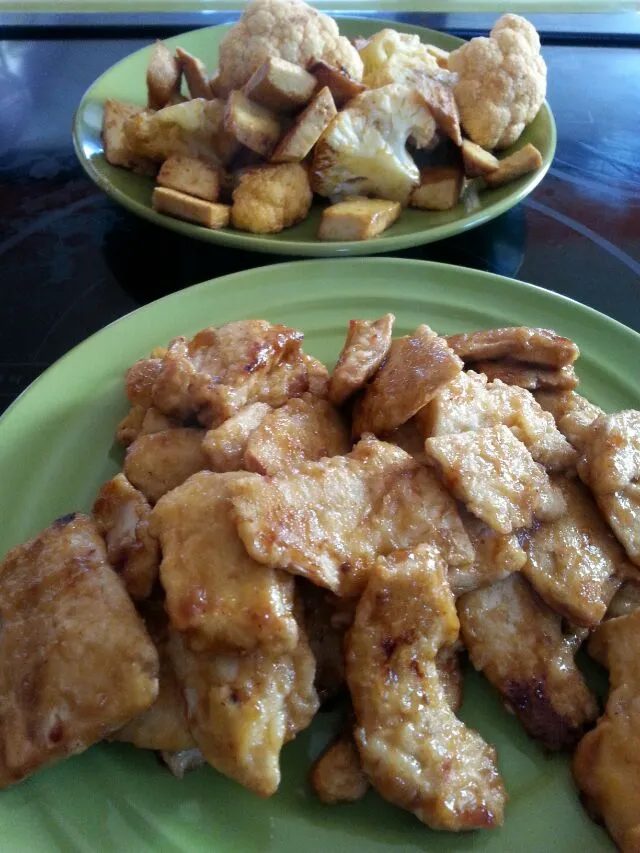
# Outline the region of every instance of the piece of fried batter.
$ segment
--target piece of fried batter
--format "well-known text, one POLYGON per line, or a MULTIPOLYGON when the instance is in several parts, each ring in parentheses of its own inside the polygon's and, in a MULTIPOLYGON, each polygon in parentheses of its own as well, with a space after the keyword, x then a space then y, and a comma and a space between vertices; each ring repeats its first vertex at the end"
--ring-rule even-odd
POLYGON ((559 430, 575 448, 582 449, 585 436, 588 432, 591 425, 604 411, 574 391, 570 391, 558 392, 541 391, 535 393, 535 398, 544 410, 552 414, 559 430))
POLYGON ((412 456, 415 460, 421 464, 426 464, 427 459, 424 448, 424 439, 414 417, 396 429, 380 436, 381 440, 396 445, 412 456))
POLYGON ((123 469, 127 478, 146 498, 151 504, 155 504, 162 496, 181 484, 193 474, 208 468, 208 458, 202 447, 205 430, 191 428, 179 428, 140 436, 127 449, 123 469))
POLYGON ((77 514, 62 517, 30 541, 11 550, 0 564, 0 760, 0 788, 16 783, 48 764, 81 752, 120 727, 154 702, 158 691, 158 655, 122 583, 108 563, 105 545, 90 518, 77 514))
POLYGON ((464 830, 501 825, 506 795, 496 765, 495 750, 456 717, 448 702, 436 664, 437 651, 456 642, 459 628, 453 598, 447 582, 447 564, 433 546, 422 546, 411 552, 400 552, 377 562, 357 607, 355 620, 346 640, 346 672, 357 721, 354 734, 364 771, 381 796, 412 812, 433 829, 464 830))
POLYGON ((164 431, 182 426, 181 422, 168 417, 153 406, 146 408, 135 404, 118 425, 116 433, 116 439, 127 447, 140 436, 164 431))
POLYGON ((157 578, 159 562, 159 549, 157 541, 150 533, 151 508, 144 495, 132 486, 123 474, 118 474, 102 486, 94 503, 92 513, 98 532, 106 541, 108 559, 112 567, 120 574, 131 597, 135 600, 140 600, 148 597, 157 578))
POLYGON ((442 487, 433 473, 419 465, 401 449, 372 438, 362 439, 349 455, 302 464, 297 472, 267 478, 251 474, 229 485, 240 535, 250 555, 259 562, 307 577, 314 583, 346 597, 358 595, 366 581, 366 575, 378 555, 425 542, 434 542, 441 547, 450 566, 466 565, 473 561, 473 550, 460 520, 455 502, 442 487))
POLYGON ((346 340, 330 379, 329 388, 329 400, 338 406, 363 387, 374 375, 387 356, 392 342, 392 333, 395 316, 390 313, 374 321, 350 320, 346 340))
POLYGON ((575 362, 579 355, 579 349, 574 342, 559 335, 555 331, 539 328, 517 327, 506 327, 447 336, 447 343, 465 363, 508 358, 537 365, 560 368, 575 362))
POLYGON ((160 541, 162 550, 160 578, 166 593, 166 609, 173 627, 188 634, 188 642, 194 649, 215 651, 234 649, 251 650, 261 646, 276 653, 294 648, 297 641, 297 624, 293 614, 294 580, 286 573, 260 566, 248 555, 239 538, 230 514, 229 487, 243 474, 200 472, 162 498, 152 512, 152 529, 160 541))
POLYGON ((272 410, 267 404, 258 402, 249 405, 226 420, 217 428, 207 431, 202 443, 202 448, 208 458, 211 470, 218 472, 238 471, 243 469, 245 451, 251 434, 272 410))
POLYGON ((474 667, 485 675, 513 709, 528 733, 548 749, 557 750, 573 746, 584 730, 597 716, 597 704, 574 661, 575 643, 562 633, 562 617, 548 608, 518 572, 490 586, 464 595, 458 600, 458 610, 463 638, 474 667))
POLYGON ((308 389, 310 394, 324 399, 328 398, 330 377, 328 369, 322 362, 305 352, 301 352, 302 360, 306 368, 308 376, 308 389))
POLYGON ((572 364, 559 368, 536 366, 508 359, 493 361, 489 360, 474 362, 469 365, 470 369, 478 373, 483 373, 490 380, 498 379, 508 385, 515 385, 530 391, 545 390, 555 390, 559 391, 575 389, 579 381, 572 364))
POLYGON ((600 719, 595 729, 589 732, 578 745, 573 760, 573 773, 591 814, 597 819, 603 820, 613 839, 623 853, 636 853, 640 848, 640 609, 629 614, 605 622, 594 631, 589 643, 589 651, 601 664, 609 669, 610 691, 604 715, 600 719))
POLYGON ((382 434, 395 429, 407 421, 428 403, 440 387, 452 380, 462 370, 462 362, 447 345, 445 340, 425 325, 420 325, 413 334, 392 340, 385 362, 354 407, 353 436, 358 437, 366 433, 382 434))

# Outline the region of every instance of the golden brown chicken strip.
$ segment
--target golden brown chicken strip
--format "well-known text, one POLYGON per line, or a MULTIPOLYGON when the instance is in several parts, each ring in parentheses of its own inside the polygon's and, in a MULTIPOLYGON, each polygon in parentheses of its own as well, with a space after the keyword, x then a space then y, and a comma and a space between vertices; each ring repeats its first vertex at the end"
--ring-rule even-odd
POLYGON ((446 341, 425 325, 420 325, 413 334, 393 340, 383 365, 354 408, 353 434, 355 438, 367 433, 381 434, 395 429, 407 421, 428 403, 440 387, 445 385, 461 372, 462 362, 447 345, 446 341))
POLYGON ((387 356, 392 340, 392 333, 395 315, 387 314, 376 321, 358 320, 350 320, 346 340, 330 379, 329 388, 329 398, 332 403, 339 405, 364 386, 374 375, 387 356))
POLYGON ((579 349, 574 342, 559 335, 553 330, 523 327, 506 327, 447 336, 447 343, 465 363, 486 360, 492 360, 508 358, 537 365, 560 368, 575 362, 579 355, 579 349))
POLYGON ((162 496, 181 484, 193 474, 208 468, 208 458, 202 447, 205 430, 191 428, 178 428, 140 436, 127 449, 123 469, 127 478, 146 498, 151 504, 155 504, 162 496))
POLYGON ((604 414, 602 410, 574 391, 555 392, 542 391, 535 393, 535 398, 544 410, 552 414, 560 431, 575 448, 582 449, 583 443, 591 425, 600 415, 604 414))
POLYGON ((105 545, 89 517, 77 514, 62 517, 32 540, 11 550, 0 564, 0 622, 3 630, 0 646, 0 788, 12 785, 43 767, 84 750, 117 729, 153 703, 158 691, 158 655, 120 579, 108 564, 105 545))
POLYGON ((460 520, 455 503, 431 471, 422 467, 400 449, 372 438, 361 440, 349 455, 302 464, 297 472, 274 477, 250 475, 229 484, 240 536, 251 556, 259 562, 307 577, 314 583, 346 597, 357 595, 365 585, 367 573, 378 555, 424 542, 437 542, 452 567, 473 562, 473 550, 460 520))
POLYGON ((519 528, 529 528, 535 519, 554 520, 564 511, 564 502, 561 492, 553 486, 545 470, 536 463, 523 443, 519 441, 507 427, 499 426, 428 439, 424 445, 429 460, 436 465, 445 484, 459 500, 463 501, 471 512, 499 533, 508 534, 519 528))
POLYGON ((166 608, 173 627, 188 634, 188 642, 195 650, 216 650, 268 648, 275 653, 294 648, 298 639, 297 624, 293 614, 294 582, 289 575, 257 564, 247 553, 240 540, 230 514, 229 487, 243 474, 200 472, 162 498, 153 510, 151 527, 161 543, 162 555, 160 578, 166 593, 166 608))
POLYGON ((580 626, 593 627, 601 621, 620 583, 627 562, 625 553, 603 520, 588 490, 579 480, 556 476, 551 481, 564 495, 566 511, 556 521, 541 523, 529 532, 525 546, 528 558, 522 571, 537 592, 549 606, 561 613, 571 622, 580 626))
POLYGON ((531 391, 544 390, 570 390, 575 388, 579 381, 572 364, 559 368, 552 368, 532 365, 508 359, 503 360, 474 362, 469 365, 470 369, 478 373, 483 373, 490 380, 499 379, 508 385, 515 385, 531 391))
POLYGON ((270 652, 216 654, 196 653, 190 650, 178 632, 172 631, 169 645, 170 655, 183 690, 190 729, 197 744, 207 761, 218 770, 261 796, 269 796, 277 790, 280 779, 279 757, 282 745, 310 723, 319 705, 313 684, 315 667, 306 638, 301 629, 297 647, 291 652, 278 656, 270 652))
POLYGON ((597 819, 603 820, 613 839, 623 853, 637 853, 640 845, 640 609, 632 613, 605 622, 594 631, 589 643, 589 651, 600 663, 609 669, 610 691, 604 715, 578 745, 573 760, 573 773, 591 814, 597 819))
POLYGON ((597 704, 574 661, 575 642, 562 634, 562 617, 549 609, 518 572, 490 586, 464 595, 457 602, 463 639, 474 667, 485 675, 513 709, 528 733, 548 749, 557 750, 573 746, 586 726, 593 722, 598 712, 597 704))
POLYGON ((250 435, 260 424, 272 408, 266 404, 258 402, 247 406, 226 420, 218 427, 207 432, 203 441, 202 447, 209 460, 209 466, 213 471, 220 472, 238 471, 244 469, 244 455, 250 435))
POLYGON ((308 394, 290 400, 283 406, 269 413, 248 438, 244 459, 244 467, 249 471, 269 475, 275 475, 298 468, 300 463, 345 454, 351 450, 351 441, 345 424, 337 410, 326 400, 308 394))
POLYGON ((151 507, 143 494, 133 487, 123 474, 118 474, 102 486, 93 505, 92 516, 100 535, 105 539, 109 562, 122 578, 131 597, 137 601, 148 597, 157 578, 160 557, 157 540, 150 533, 150 523, 151 507))
POLYGON ((422 546, 411 552, 400 552, 378 561, 357 607, 355 621, 346 641, 346 672, 357 721, 354 734, 364 771, 381 796, 414 813, 422 821, 435 829, 464 830, 501 825, 506 795, 496 765, 495 750, 457 718, 448 703, 435 660, 439 649, 456 643, 459 628, 453 598, 447 583, 447 564, 433 546, 422 546))

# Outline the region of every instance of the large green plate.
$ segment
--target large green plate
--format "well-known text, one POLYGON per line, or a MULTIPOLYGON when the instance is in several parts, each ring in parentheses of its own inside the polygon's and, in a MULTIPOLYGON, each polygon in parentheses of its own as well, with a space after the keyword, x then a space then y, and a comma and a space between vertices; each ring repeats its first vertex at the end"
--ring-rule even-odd
MULTIPOLYGON (((152 180, 109 165, 104 159, 100 134, 103 102, 109 97, 141 105, 146 103, 145 72, 150 52, 150 47, 130 55, 103 74, 90 88, 82 98, 74 119, 73 136, 76 153, 87 173, 107 194, 136 214, 164 227, 201 240, 247 250, 299 256, 365 255, 391 251, 442 239, 479 225, 507 211, 530 193, 546 174, 554 155, 556 143, 555 122, 546 101, 538 115, 513 148, 518 148, 528 142, 534 143, 543 155, 543 166, 536 172, 503 187, 483 192, 476 206, 468 212, 462 204, 447 212, 404 211, 398 222, 380 237, 369 241, 324 243, 316 239, 322 206, 316 202, 310 215, 304 222, 277 235, 251 235, 229 229, 216 231, 158 214, 151 209, 152 180)), ((340 18, 341 33, 350 36, 369 36, 388 25, 401 31, 419 34, 422 40, 450 50, 462 43, 459 39, 420 27, 364 19, 340 18)), ((168 45, 180 45, 204 60, 211 70, 217 65, 218 45, 230 26, 223 25, 190 32, 167 40, 168 45)))
MULTIPOLYGON (((356 259, 275 265, 210 281, 159 300, 109 326, 74 349, 39 378, 0 419, 0 555, 65 512, 88 509, 100 484, 116 472, 122 453, 113 443, 114 427, 127 409, 122 386, 125 369, 136 359, 177 334, 241 318, 262 317, 302 328, 309 352, 331 364, 342 346, 348 319, 395 312, 401 334, 425 321, 443 333, 517 323, 553 327, 578 342, 583 353, 578 368, 584 393, 607 410, 639 405, 640 381, 629 365, 640 363, 640 335, 583 306, 535 287, 492 275, 438 264, 391 259, 356 259)), ((316 802, 305 781, 310 762, 326 741, 334 717, 323 714, 283 752, 281 789, 271 800, 261 800, 206 767, 179 782, 159 765, 154 756, 123 745, 101 745, 0 794, 0 850, 4 853, 150 851, 230 853, 347 850, 351 853, 396 853, 400 851, 492 851, 528 853, 612 850, 608 837, 586 817, 572 784, 566 757, 545 757, 501 706, 491 689, 475 673, 468 673, 463 717, 496 746, 510 798, 503 829, 458 836, 428 831, 418 821, 369 793, 361 803, 331 808, 316 802)))

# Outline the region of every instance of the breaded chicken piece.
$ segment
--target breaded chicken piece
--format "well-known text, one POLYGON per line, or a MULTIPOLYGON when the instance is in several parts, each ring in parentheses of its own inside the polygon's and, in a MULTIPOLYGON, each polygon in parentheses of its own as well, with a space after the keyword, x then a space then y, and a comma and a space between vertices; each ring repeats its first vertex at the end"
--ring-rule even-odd
POLYGON ((338 411, 326 400, 308 394, 290 400, 283 406, 267 414, 256 429, 249 435, 244 456, 244 468, 249 471, 269 475, 295 470, 301 463, 348 453, 352 449, 348 431, 338 411))
POLYGON ((140 436, 127 449, 123 469, 128 480, 145 496, 149 503, 154 504, 164 495, 183 483, 193 474, 208 468, 208 458, 202 447, 205 430, 193 428, 178 428, 140 436))
POLYGON ((583 453, 578 465, 578 472, 581 478, 591 489, 601 511, 633 563, 640 566, 640 411, 628 410, 609 415, 602 415, 595 420, 584 436, 583 453))
POLYGON ((259 562, 307 577, 314 583, 346 597, 358 595, 366 582, 367 573, 379 555, 424 542, 436 542, 452 567, 473 562, 473 550, 460 520, 455 503, 431 471, 420 466, 403 450, 372 438, 362 439, 349 455, 302 464, 297 472, 267 478, 251 474, 229 485, 240 536, 251 556, 259 562))
POLYGON ((551 413, 560 431, 575 448, 582 449, 585 437, 591 425, 600 415, 604 414, 603 410, 574 391, 569 391, 559 392, 541 391, 535 393, 535 398, 545 411, 551 413))
POLYGON ((552 520, 559 517, 565 508, 561 492, 553 486, 545 470, 536 463, 523 443, 519 441, 506 426, 498 426, 467 432, 427 439, 425 447, 428 458, 438 468, 445 486, 475 515, 499 533, 509 534, 518 529, 530 527, 535 519, 552 520))
POLYGON ((362 768, 358 751, 350 728, 346 728, 331 741, 314 763, 310 775, 311 786, 321 802, 332 805, 342 802, 352 802, 361 799, 369 789, 369 782, 362 768))
POLYGON ((340 405, 357 391, 364 387, 367 381, 372 378, 388 354, 392 339, 392 333, 395 316, 389 313, 375 321, 359 320, 350 320, 346 340, 332 374, 329 385, 329 400, 336 405, 340 405))
POLYGON ((470 363, 470 369, 478 373, 483 373, 490 380, 499 379, 508 385, 515 385, 531 391, 544 390, 555 390, 559 391, 575 389, 579 381, 572 364, 559 368, 552 368, 532 365, 508 359, 494 361, 487 360, 470 363))
POLYGON ((364 772, 382 797, 414 813, 421 821, 436 829, 467 830, 501 825, 506 795, 496 765, 495 750, 456 717, 448 702, 435 661, 439 649, 456 643, 459 628, 453 598, 447 582, 447 566, 436 548, 427 544, 409 552, 399 552, 377 562, 356 609, 355 622, 346 640, 346 672, 357 721, 354 734, 364 772))
POLYGON ((166 349, 159 353, 155 353, 134 363, 127 371, 125 381, 126 396, 133 407, 139 407, 145 410, 153 406, 153 393, 154 385, 161 375, 163 370, 163 360, 166 353, 166 349))
POLYGON ((328 397, 330 377, 328 369, 322 362, 305 352, 300 353, 308 374, 309 392, 315 396, 325 399, 328 397))
POLYGON ((246 654, 233 653, 225 654, 197 653, 190 650, 179 633, 172 630, 169 645, 170 656, 182 687, 191 732, 204 757, 213 767, 261 796, 270 796, 277 790, 280 779, 279 757, 282 746, 310 723, 318 708, 318 702, 313 683, 315 669, 312 655, 303 631, 299 632, 298 644, 293 651, 278 656, 269 651, 256 651, 246 654))
POLYGON ((146 412, 146 408, 140 405, 133 405, 119 423, 116 428, 116 440, 125 446, 129 446, 139 435, 146 412))
POLYGON ((605 617, 605 619, 626 615, 640 608, 640 577, 624 580, 611 601, 605 617))
POLYGON ((294 351, 289 354, 257 383, 254 392, 254 401, 267 403, 271 408, 277 408, 285 404, 288 399, 299 396, 309 390, 311 380, 307 364, 302 351, 294 351))
POLYGON ((535 460, 551 470, 563 471, 575 466, 578 454, 556 427, 552 416, 544 411, 529 392, 516 386, 510 386, 498 380, 489 383, 484 375, 468 371, 458 375, 454 380, 439 390, 429 404, 416 415, 416 423, 425 438, 453 434, 502 424, 510 428, 516 438, 523 442, 535 460))
POLYGON ((578 745, 573 760, 573 773, 591 814, 598 820, 603 820, 610 835, 623 853, 637 853, 640 845, 640 609, 632 613, 605 622, 594 631, 589 643, 589 651, 600 663, 609 669, 610 691, 604 715, 600 719, 595 729, 589 732, 578 745))
POLYGON ((202 444, 202 449, 207 456, 211 470, 218 472, 226 472, 243 470, 244 464, 244 455, 250 435, 260 424, 272 408, 266 404, 258 402, 250 404, 226 420, 217 428, 207 431, 202 444))
POLYGON ((118 474, 102 486, 93 505, 92 515, 98 531, 105 540, 109 562, 122 578, 129 594, 135 601, 148 597, 157 578, 160 557, 157 540, 150 534, 150 523, 151 507, 143 494, 132 486, 123 474, 118 474))
POLYGON ((2 629, 0 648, 0 788, 12 785, 51 763, 81 752, 119 728, 154 702, 158 692, 158 655, 122 583, 108 563, 105 545, 90 518, 76 513, 58 519, 35 538, 10 550, 0 565, 0 622, 2 629))
POLYGON ((550 751, 572 747, 582 734, 583 729, 595 720, 598 710, 596 701, 574 661, 575 643, 571 637, 564 637, 562 630, 562 617, 548 608, 518 572, 491 586, 465 594, 457 602, 463 640, 475 669, 483 672, 513 710, 528 733, 550 751))
POLYGON ((424 448, 424 439, 414 417, 396 429, 390 432, 380 436, 381 440, 396 445, 412 456, 415 460, 421 464, 426 464, 426 456, 424 448))
POLYGON ((229 487, 242 473, 224 473, 200 472, 162 498, 152 512, 152 530, 161 542, 162 555, 160 578, 166 593, 166 609, 172 625, 178 630, 186 633, 188 642, 196 650, 224 651, 231 649, 250 650, 264 648, 276 653, 293 649, 298 641, 297 625, 293 612, 294 582, 288 574, 257 565, 244 549, 230 515, 229 487))
POLYGON ((366 433, 382 434, 395 429, 407 421, 429 402, 440 387, 445 385, 461 372, 462 362, 447 345, 445 339, 440 337, 426 325, 420 325, 413 334, 392 340, 385 361, 354 407, 353 436, 358 437, 366 433))
POLYGON ((530 531, 525 546, 528 558, 522 572, 546 603, 576 625, 590 627, 597 625, 603 618, 611 600, 621 582, 621 575, 627 562, 625 553, 603 520, 589 492, 579 480, 556 476, 551 481, 564 495, 566 511, 555 521, 543 523, 530 531))
POLYGON ((553 330, 523 327, 506 327, 447 336, 447 343, 465 363, 508 358, 536 365, 560 368, 575 362, 579 355, 579 349, 574 342, 559 335, 553 330))

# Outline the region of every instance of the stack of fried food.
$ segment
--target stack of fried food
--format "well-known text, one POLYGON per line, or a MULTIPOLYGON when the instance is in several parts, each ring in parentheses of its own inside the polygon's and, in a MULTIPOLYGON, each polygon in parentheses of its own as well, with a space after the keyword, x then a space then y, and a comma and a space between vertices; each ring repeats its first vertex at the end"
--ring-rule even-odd
POLYGON ((320 240, 362 240, 377 236, 397 220, 406 205, 425 210, 447 210, 458 205, 468 181, 481 188, 500 186, 542 166, 542 157, 531 143, 499 160, 492 152, 513 145, 536 116, 546 93, 546 69, 536 28, 518 15, 504 15, 486 38, 474 39, 451 53, 421 42, 419 36, 388 29, 353 44, 339 34, 337 22, 299 0, 254 0, 220 43, 218 70, 211 75, 202 60, 179 48, 174 53, 162 42, 155 43, 147 70, 147 109, 108 99, 103 106, 103 142, 108 163, 157 177, 152 206, 159 212, 215 229, 229 226, 254 233, 276 233, 307 218, 314 193, 335 203, 324 209, 318 235, 320 240))
POLYGON ((461 650, 494 686, 531 736, 547 750, 573 749, 577 784, 623 850, 638 849, 640 704, 640 411, 606 414, 575 392, 577 345, 549 329, 505 328, 442 337, 425 324, 406 336, 392 337, 394 316, 352 321, 333 373, 303 350, 301 331, 259 320, 240 321, 176 339, 130 367, 125 388, 131 407, 116 434, 126 448, 123 470, 101 487, 90 516, 75 514, 60 519, 33 540, 10 551, 0 566, 0 784, 5 786, 104 738, 159 751, 177 776, 204 762, 264 797, 278 789, 280 748, 311 722, 322 702, 343 692, 351 699, 344 725, 311 770, 312 785, 324 803, 359 799, 369 786, 434 829, 463 830, 502 824, 506 798, 493 747, 456 716, 462 700, 461 650), (611 693, 603 715, 573 656, 588 636, 588 651, 611 671, 611 693))

